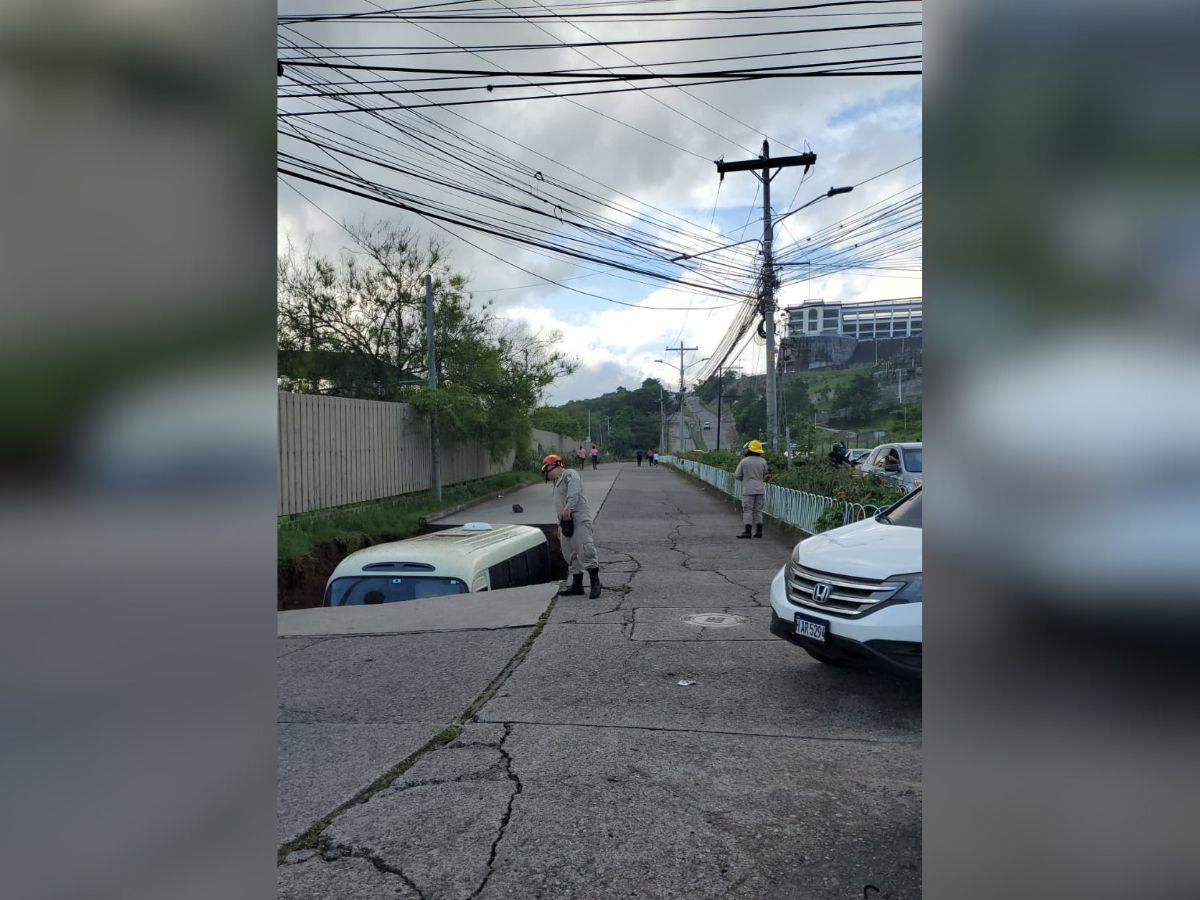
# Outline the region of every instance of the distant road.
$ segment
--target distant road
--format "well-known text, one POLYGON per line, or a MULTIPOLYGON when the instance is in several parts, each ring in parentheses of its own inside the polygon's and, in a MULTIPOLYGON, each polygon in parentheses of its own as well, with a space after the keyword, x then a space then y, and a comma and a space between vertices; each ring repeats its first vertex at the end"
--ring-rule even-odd
MULTIPOLYGON (((687 395, 685 399, 685 418, 682 450, 687 451, 697 449, 687 424, 693 423, 700 432, 707 449, 716 449, 717 435, 717 417, 715 412, 703 403, 694 395, 687 395), (706 430, 705 423, 709 426, 706 430)), ((725 449, 737 448, 738 444, 732 416, 727 405, 722 409, 721 426, 721 447, 725 449)), ((679 437, 679 417, 677 413, 669 418, 669 446, 674 450, 678 449, 679 437)))

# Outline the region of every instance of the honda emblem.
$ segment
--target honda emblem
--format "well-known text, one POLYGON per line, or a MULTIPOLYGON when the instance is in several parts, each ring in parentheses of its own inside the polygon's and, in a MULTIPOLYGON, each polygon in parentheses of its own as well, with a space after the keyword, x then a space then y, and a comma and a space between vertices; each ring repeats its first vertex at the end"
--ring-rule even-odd
POLYGON ((830 595, 832 590, 832 584, 822 582, 818 582, 813 584, 812 593, 812 598, 815 603, 823 604, 828 601, 830 595))

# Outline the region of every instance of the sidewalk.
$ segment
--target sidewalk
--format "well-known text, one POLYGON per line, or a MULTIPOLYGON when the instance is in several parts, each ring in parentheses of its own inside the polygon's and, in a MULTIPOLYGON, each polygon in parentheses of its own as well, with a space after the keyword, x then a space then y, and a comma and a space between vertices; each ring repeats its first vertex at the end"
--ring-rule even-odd
MULTIPOLYGON (((431 518, 429 523, 438 526, 451 526, 481 521, 493 524, 525 524, 534 526, 555 524, 557 520, 554 508, 552 485, 538 482, 440 518, 431 518), (522 507, 522 513, 513 512, 514 504, 522 507)), ((590 465, 580 471, 585 490, 593 509, 600 509, 620 470, 622 464, 608 462, 593 470, 590 465)))
POLYGON ((858 898, 868 884, 894 899, 920 896, 920 688, 883 675, 823 666, 767 632, 769 581, 792 549, 783 539, 734 540, 741 523, 729 504, 667 469, 623 465, 598 518, 596 530, 607 591, 599 601, 560 597, 524 659, 511 664, 453 742, 424 754, 395 783, 337 816, 321 835, 319 849, 296 852, 280 870, 281 895, 294 898, 377 896, 440 898, 858 898), (703 620, 715 614, 736 617, 726 628, 703 620))

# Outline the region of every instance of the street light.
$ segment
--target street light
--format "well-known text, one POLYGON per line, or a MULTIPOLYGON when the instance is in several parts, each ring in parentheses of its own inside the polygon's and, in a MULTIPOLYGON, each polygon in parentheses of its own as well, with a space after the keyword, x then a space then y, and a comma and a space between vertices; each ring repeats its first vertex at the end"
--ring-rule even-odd
POLYGON ((832 187, 824 194, 818 196, 796 208, 775 218, 772 224, 772 228, 787 217, 799 212, 817 202, 821 200, 830 198, 837 195, 848 193, 853 191, 853 186, 845 186, 843 187, 832 187))

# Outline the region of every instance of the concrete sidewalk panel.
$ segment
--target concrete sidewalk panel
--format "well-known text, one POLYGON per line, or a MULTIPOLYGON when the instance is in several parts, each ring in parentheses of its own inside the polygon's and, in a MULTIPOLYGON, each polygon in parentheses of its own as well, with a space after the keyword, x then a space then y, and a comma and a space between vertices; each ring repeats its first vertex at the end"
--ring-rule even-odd
POLYGON ((495 871, 479 898, 553 897, 558 900, 610 897, 669 898, 860 898, 865 884, 878 886, 881 897, 914 898, 920 895, 921 816, 919 747, 880 747, 861 743, 599 728, 552 728, 516 725, 506 745, 523 788, 496 853, 495 871))
POLYGON ((770 609, 760 607, 737 607, 720 609, 694 608, 639 608, 634 610, 631 640, 638 641, 748 641, 779 640, 769 631, 770 609))
POLYGON ((743 587, 731 584, 715 572, 685 569, 681 567, 669 568, 646 567, 634 578, 628 598, 628 605, 635 607, 654 606, 677 607, 693 606, 698 607, 757 606, 751 592, 743 587))
MULTIPOLYGON (((554 508, 552 487, 545 483, 535 483, 438 519, 430 519, 431 524, 440 526, 465 524, 469 522, 487 522, 491 524, 523 524, 536 526, 553 524, 558 520, 554 508), (516 514, 512 508, 514 504, 520 505, 524 511, 516 514)), ((584 491, 593 511, 601 509, 622 468, 622 464, 604 464, 592 471, 590 464, 582 473, 584 491)))
POLYGON ((279 867, 277 897, 281 900, 328 900, 333 897, 342 900, 421 900, 420 895, 405 884, 400 876, 379 869, 366 859, 344 858, 327 861, 315 854, 300 862, 279 867))
POLYGON ((452 721, 504 668, 530 633, 529 628, 499 630, 330 638, 280 658, 277 663, 281 722, 403 723, 452 721))
POLYGON ((424 897, 464 900, 485 880, 492 844, 499 833, 517 786, 504 773, 491 778, 428 784, 399 790, 389 789, 342 814, 322 835, 333 853, 370 857, 403 872, 424 897))
POLYGON ((920 735, 920 686, 882 673, 830 667, 812 660, 800 649, 782 640, 645 643, 627 640, 620 625, 547 625, 528 658, 478 716, 482 721, 559 723, 695 729, 744 733, 917 742, 920 735), (693 686, 679 687, 678 680, 695 680, 693 686))
POLYGON ((284 611, 277 614, 277 629, 280 637, 382 634, 504 628, 535 625, 559 587, 556 582, 493 591, 425 598, 389 604, 284 611))
POLYGON ((345 802, 421 747, 443 726, 438 723, 382 724, 280 723, 277 728, 278 755, 277 782, 277 828, 280 845, 300 835, 315 821, 345 802))

